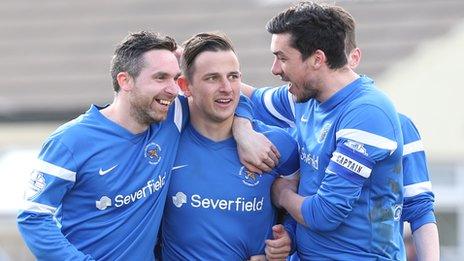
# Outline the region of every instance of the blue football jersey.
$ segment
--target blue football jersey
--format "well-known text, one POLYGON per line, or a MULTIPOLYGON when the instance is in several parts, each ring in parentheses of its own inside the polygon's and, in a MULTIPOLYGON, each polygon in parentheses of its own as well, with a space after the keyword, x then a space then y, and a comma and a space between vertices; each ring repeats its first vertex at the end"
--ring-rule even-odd
POLYGON ((247 260, 250 256, 264 253, 265 240, 272 237, 272 227, 275 223, 275 210, 271 203, 270 192, 271 185, 275 178, 281 176, 290 177, 298 171, 299 165, 297 143, 284 131, 275 127, 269 127, 254 120, 253 125, 255 130, 264 134, 274 143, 281 153, 281 158, 278 165, 272 172, 259 174, 248 171, 240 162, 238 157, 235 140, 231 138, 219 142, 215 142, 201 135, 191 125, 187 126, 181 137, 179 150, 173 170, 162 225, 162 252, 163 260, 247 260))
POLYGON ((93 106, 84 114, 59 128, 46 140, 39 155, 25 194, 25 203, 18 217, 18 227, 31 251, 40 260, 154 260, 153 249, 161 220, 170 178, 170 174, 177 150, 181 130, 187 121, 188 107, 184 97, 178 97, 169 111, 166 121, 152 125, 143 133, 133 134, 119 125, 111 121, 101 114, 97 106, 93 106))
MULTIPOLYGON (((406 116, 400 113, 399 116, 403 137, 404 144, 403 149, 403 172, 404 194, 403 209, 401 219, 403 221, 409 222, 413 231, 425 224, 431 223, 435 223, 436 219, 434 213, 434 195, 432 191, 432 187, 428 172, 424 148, 421 138, 417 129, 412 121, 406 116)), ((294 228, 293 223, 289 223, 286 227, 287 231, 294 236, 294 228)), ((293 261, 299 260, 296 253, 287 259, 293 261)), ((403 233, 403 223, 401 221, 400 232, 403 233)), ((401 247, 401 250, 406 257, 405 249, 401 247)), ((291 129, 289 133, 294 134, 295 130, 291 129)))
POLYGON ((296 246, 298 253, 303 260, 402 260, 401 248, 403 243, 400 233, 400 219, 403 202, 403 181, 401 161, 403 142, 398 115, 388 98, 374 86, 373 81, 367 77, 362 76, 339 91, 326 101, 321 103, 314 99, 304 103, 295 103, 287 86, 276 88, 261 88, 254 91, 252 98, 256 116, 265 122, 287 128, 295 128, 297 140, 300 147, 300 181, 298 193, 305 197, 301 211, 306 224, 298 224, 296 230, 296 246))

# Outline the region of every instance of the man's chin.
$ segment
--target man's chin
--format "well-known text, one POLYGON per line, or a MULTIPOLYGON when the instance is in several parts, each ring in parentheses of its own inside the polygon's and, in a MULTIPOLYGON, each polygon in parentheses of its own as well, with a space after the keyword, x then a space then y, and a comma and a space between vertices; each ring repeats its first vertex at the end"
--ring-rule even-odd
POLYGON ((160 114, 152 115, 151 118, 151 123, 159 123, 165 120, 166 120, 167 116, 167 112, 166 114, 160 114))

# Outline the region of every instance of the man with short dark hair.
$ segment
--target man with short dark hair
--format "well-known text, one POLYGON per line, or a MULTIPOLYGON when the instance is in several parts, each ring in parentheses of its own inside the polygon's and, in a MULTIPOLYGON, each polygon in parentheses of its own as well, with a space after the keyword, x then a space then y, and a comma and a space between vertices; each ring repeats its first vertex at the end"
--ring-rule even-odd
POLYGON ((403 201, 401 159, 403 142, 397 113, 388 98, 377 89, 369 78, 357 75, 349 66, 345 49, 347 34, 350 28, 338 12, 312 2, 301 2, 285 10, 270 20, 267 28, 272 35, 271 50, 275 56, 272 72, 291 84, 278 88, 263 88, 252 91, 252 100, 257 109, 256 115, 266 122, 270 121, 284 127, 296 127, 298 142, 300 146, 300 163, 301 171, 298 194, 294 183, 280 179, 276 181, 273 187, 275 202, 285 208, 298 222, 296 230, 296 248, 301 260, 382 260, 401 259, 402 240, 399 232, 402 201, 403 201))

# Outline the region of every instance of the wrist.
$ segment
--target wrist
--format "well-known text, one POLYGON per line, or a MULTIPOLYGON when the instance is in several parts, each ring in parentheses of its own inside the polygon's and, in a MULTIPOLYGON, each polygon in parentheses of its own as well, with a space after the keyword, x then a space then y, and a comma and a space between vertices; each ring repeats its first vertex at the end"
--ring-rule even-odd
POLYGON ((248 133, 253 129, 252 126, 252 125, 249 119, 237 116, 235 116, 234 119, 232 127, 233 134, 237 141, 241 136, 239 136, 248 133))

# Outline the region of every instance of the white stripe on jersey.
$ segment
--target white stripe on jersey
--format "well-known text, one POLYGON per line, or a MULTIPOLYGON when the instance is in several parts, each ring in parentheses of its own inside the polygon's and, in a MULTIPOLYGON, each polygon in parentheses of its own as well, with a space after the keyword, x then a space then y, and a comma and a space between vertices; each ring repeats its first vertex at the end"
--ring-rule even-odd
POLYGON ((182 110, 182 104, 177 96, 174 100, 175 105, 174 103, 175 108, 174 113, 174 122, 177 127, 179 131, 180 132, 181 132, 182 124, 182 117, 183 119, 182 110))
POLYGON ((422 182, 404 186, 404 197, 412 197, 417 195, 421 193, 427 192, 431 192, 432 190, 432 186, 431 181, 424 181, 426 182, 422 182))
POLYGON ((424 151, 424 147, 422 142, 421 140, 417 140, 417 141, 412 142, 404 145, 403 150, 403 156, 416 152, 424 151))
POLYGON ((398 147, 397 142, 396 142, 387 138, 371 133, 362 130, 354 129, 342 129, 336 132, 336 139, 344 138, 362 143, 368 145, 383 149, 389 150, 391 155, 398 147))
POLYGON ((26 211, 49 214, 53 215, 55 213, 56 209, 56 208, 46 205, 34 202, 29 201, 25 201, 24 200, 22 209, 26 211))
POLYGON ((288 95, 289 103, 291 108, 292 114, 294 118, 296 117, 295 114, 296 116, 295 111, 295 104, 294 106, 295 100, 293 93, 292 95, 288 90, 288 95))
MULTIPOLYGON (((292 121, 286 118, 277 111, 274 106, 272 102, 272 95, 277 89, 278 88, 273 88, 264 92, 263 98, 265 107, 267 108, 272 115, 280 120, 286 122, 291 128, 295 127, 295 123, 292 121)), ((289 103, 292 104, 293 104, 293 102, 289 103)))
POLYGON ((34 169, 42 173, 43 173, 57 177, 62 179, 70 181, 75 182, 76 178, 76 172, 74 172, 56 165, 50 163, 39 159, 38 158, 34 169))

